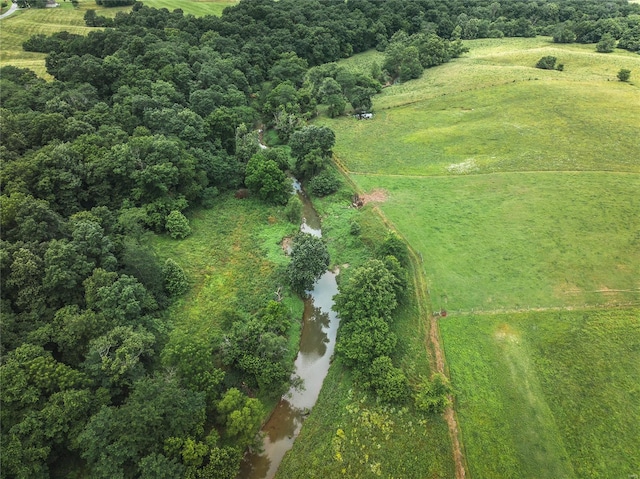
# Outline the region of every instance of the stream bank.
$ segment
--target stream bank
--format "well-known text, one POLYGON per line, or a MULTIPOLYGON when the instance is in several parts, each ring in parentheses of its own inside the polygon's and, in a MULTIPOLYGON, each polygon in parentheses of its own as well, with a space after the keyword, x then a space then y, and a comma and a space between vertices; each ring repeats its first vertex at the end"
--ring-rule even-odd
MULTIPOLYGON (((316 402, 329 368, 334 349, 339 320, 336 313, 332 310, 333 298, 338 292, 336 277, 338 272, 326 271, 316 282, 304 301, 304 309, 299 351, 295 361, 294 376, 303 380, 302 388, 292 388, 282 398, 261 430, 264 434, 262 453, 249 453, 242 462, 239 479, 273 479, 285 453, 292 448, 306 418, 316 402)), ((320 219, 312 204, 299 183, 295 180, 294 187, 303 205, 303 218, 300 231, 321 237, 320 219)))

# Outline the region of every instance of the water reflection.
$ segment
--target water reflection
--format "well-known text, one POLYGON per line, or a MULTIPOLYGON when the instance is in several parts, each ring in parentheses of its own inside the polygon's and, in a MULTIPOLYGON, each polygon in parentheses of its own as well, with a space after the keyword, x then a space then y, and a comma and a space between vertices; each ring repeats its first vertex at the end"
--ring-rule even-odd
MULTIPOLYGON (((265 434, 263 444, 264 451, 260 454, 249 454, 241 464, 240 479, 270 479, 274 477, 282 459, 287 451, 291 449, 306 417, 315 403, 330 365, 330 358, 333 353, 339 321, 335 312, 332 311, 333 297, 338 292, 335 273, 327 271, 314 285, 305 302, 299 352, 295 362, 294 376, 303 380, 303 388, 292 388, 280 401, 262 430, 265 434)), ((303 221, 300 227, 301 231, 321 237, 320 219, 298 181, 294 179, 293 186, 303 204, 303 221)))
POLYGON ((294 375, 303 379, 303 388, 299 389, 292 388, 281 400, 262 430, 265 434, 263 444, 264 450, 262 454, 250 454, 243 462, 239 478, 248 479, 269 479, 273 478, 284 455, 292 446, 302 426, 303 421, 317 400, 324 379, 328 371, 334 348, 339 319, 331 309, 333 296, 337 293, 336 273, 328 271, 315 283, 313 290, 309 291, 305 304, 299 354, 296 359, 294 375))

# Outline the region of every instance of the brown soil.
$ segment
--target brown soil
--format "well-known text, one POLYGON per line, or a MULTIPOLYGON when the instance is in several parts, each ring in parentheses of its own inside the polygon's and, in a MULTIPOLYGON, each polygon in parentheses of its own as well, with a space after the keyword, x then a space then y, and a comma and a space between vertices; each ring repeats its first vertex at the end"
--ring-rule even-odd
POLYGON ((362 200, 365 205, 369 203, 380 203, 385 202, 388 198, 388 192, 382 189, 376 189, 368 193, 364 193, 360 195, 360 199, 362 200))
MULTIPOLYGON (((416 270, 413 278, 415 289, 419 297, 419 306, 424 325, 428 330, 428 338, 425 342, 425 346, 429 354, 430 360, 435 371, 444 375, 448 376, 446 369, 444 354, 439 333, 438 317, 428 311, 426 306, 430 303, 428 289, 423 275, 419 269, 420 268, 418 258, 414 256, 416 270)), ((466 471, 465 467, 466 461, 464 456, 460 439, 460 434, 454 409, 452 404, 444 411, 444 416, 447 423, 452 445, 452 450, 455 467, 455 479, 465 479, 466 475, 466 471)), ((453 400, 451 396, 450 399, 453 405, 453 400)))
POLYGON ((281 243, 281 246, 286 255, 289 255, 292 247, 293 241, 294 240, 290 237, 284 237, 281 243))

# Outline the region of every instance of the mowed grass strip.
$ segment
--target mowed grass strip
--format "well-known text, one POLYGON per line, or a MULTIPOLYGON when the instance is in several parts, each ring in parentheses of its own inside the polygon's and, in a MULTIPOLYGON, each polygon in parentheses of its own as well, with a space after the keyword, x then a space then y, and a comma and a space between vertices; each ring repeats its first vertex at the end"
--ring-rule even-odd
POLYGON ((417 178, 353 175, 356 182, 365 192, 380 188, 388 192, 388 200, 379 206, 383 212, 423 257, 434 308, 460 311, 540 308, 545 307, 581 307, 593 305, 639 304, 640 294, 640 175, 620 173, 502 173, 453 177, 417 178))
POLYGON ((76 34, 85 35, 95 29, 84 25, 84 15, 88 9, 94 9, 100 15, 113 17, 119 11, 128 11, 131 7, 121 7, 110 9, 98 6, 93 2, 81 1, 78 8, 74 8, 70 2, 60 2, 60 6, 55 8, 35 9, 21 9, 4 19, 0 21, 0 66, 11 65, 21 68, 28 68, 34 71, 43 78, 51 79, 51 76, 47 74, 44 62, 46 55, 42 53, 25 52, 21 45, 32 36, 38 34, 50 35, 57 32, 66 31, 76 34))
POLYGON ((144 5, 150 7, 160 9, 165 8, 171 11, 177 9, 181 9, 185 15, 191 14, 197 17, 201 16, 210 15, 220 16, 225 8, 237 4, 239 0, 143 0, 144 5))
POLYGON ((184 297, 169 308, 169 314, 178 331, 193 334, 214 334, 222 331, 230 317, 242 312, 254 313, 274 297, 275 285, 280 283, 283 266, 287 260, 279 244, 282 238, 297 230, 296 226, 280 219, 279 209, 267 207, 253 199, 238 200, 232 197, 223 197, 213 209, 196 211, 190 218, 193 234, 184 240, 175 240, 166 235, 157 235, 152 238, 152 245, 161 261, 171 258, 181 265, 188 277, 191 288, 184 297))
POLYGON ((633 477, 640 469, 640 367, 640 309, 623 310, 542 312, 477 316, 472 315, 448 317, 439 321, 453 384, 456 391, 456 404, 472 478, 604 478, 633 477))

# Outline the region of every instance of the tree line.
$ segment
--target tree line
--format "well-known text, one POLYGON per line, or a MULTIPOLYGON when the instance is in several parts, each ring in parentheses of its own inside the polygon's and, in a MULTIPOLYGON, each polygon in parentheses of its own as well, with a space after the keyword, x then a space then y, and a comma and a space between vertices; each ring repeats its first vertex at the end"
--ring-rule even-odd
MULTIPOLYGON (((264 411, 256 395, 277 397, 288 387, 291 373, 286 337, 291 320, 278 302, 265 301, 252 310, 229 314, 226 330, 214 342, 191 336, 168 343, 165 308, 189 287, 183 269, 171 259, 160 265, 142 240, 145 231, 166 232, 178 240, 189 234, 188 211, 198 207, 214 207, 218 196, 245 186, 264 202, 286 205, 294 221, 297 207, 286 174, 291 171, 320 195, 333 192, 340 184, 327 167, 336 137, 330 129, 306 124, 324 104, 332 117, 371 109, 371 98, 388 82, 408 80, 465 52, 460 40, 486 35, 531 35, 569 24, 619 25, 621 30, 608 33, 633 40, 638 7, 623 2, 559 1, 555 3, 536 2, 352 1, 248 0, 227 9, 221 17, 195 17, 136 3, 130 13, 119 12, 112 20, 87 11, 86 25, 107 27, 82 36, 65 32, 29 38, 24 49, 47 53, 46 67, 55 80, 46 82, 28 70, 7 66, 0 71, 2 186, 0 236, 0 286, 2 293, 2 477, 39 478, 64 476, 81 469, 92 477, 153 477, 234 478, 243 451, 253 443, 264 411), (334 62, 373 47, 386 52, 384 64, 367 73, 354 73, 334 62), (270 149, 262 148, 256 128, 260 124, 273 135, 270 149)), ((408 391, 402 374, 390 361, 395 340, 388 333, 390 306, 398 301, 403 275, 397 255, 386 254, 373 261, 359 277, 379 277, 390 302, 379 311, 340 310, 344 323, 336 349, 380 396, 393 401, 408 391), (359 349, 364 330, 377 337, 375 355, 359 349)), ((288 274, 294 290, 303 291, 310 280, 305 274, 305 253, 322 247, 301 237, 288 274)), ((356 283, 340 293, 360 295, 363 286, 356 283)))

